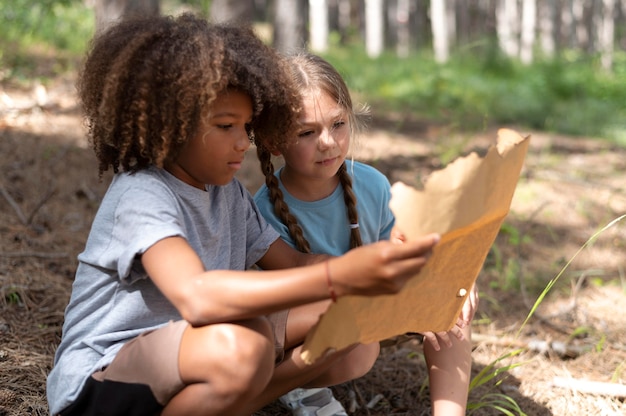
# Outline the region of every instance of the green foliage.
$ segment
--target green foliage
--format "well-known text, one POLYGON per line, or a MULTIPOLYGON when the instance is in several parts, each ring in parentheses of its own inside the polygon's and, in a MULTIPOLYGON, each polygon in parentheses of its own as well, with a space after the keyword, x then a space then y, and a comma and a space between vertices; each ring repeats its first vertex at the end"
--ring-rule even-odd
POLYGON ((461 126, 463 130, 484 128, 485 123, 493 125, 512 125, 571 134, 601 137, 626 145, 626 76, 626 54, 617 52, 613 73, 602 72, 596 59, 566 52, 558 58, 540 61, 528 66, 507 58, 489 48, 458 51, 446 64, 436 64, 430 52, 416 51, 408 58, 402 60, 389 51, 376 59, 368 59, 362 46, 356 45, 345 47, 335 46, 324 56, 339 69, 357 95, 365 98, 374 108, 377 114, 395 110, 419 119, 437 120, 461 126))
POLYGON ((71 63, 65 62, 82 55, 94 29, 94 15, 93 10, 85 6, 81 0, 0 0, 0 64, 3 69, 4 75, 12 78, 31 77, 36 68, 41 65, 42 58, 50 63, 46 71, 55 74, 70 68, 71 63))
POLYGON ((478 414, 477 412, 484 408, 491 408, 498 411, 502 414, 508 416, 528 416, 522 410, 518 404, 514 399, 503 394, 495 393, 490 393, 481 397, 480 401, 475 403, 468 403, 467 408, 469 415, 478 414))

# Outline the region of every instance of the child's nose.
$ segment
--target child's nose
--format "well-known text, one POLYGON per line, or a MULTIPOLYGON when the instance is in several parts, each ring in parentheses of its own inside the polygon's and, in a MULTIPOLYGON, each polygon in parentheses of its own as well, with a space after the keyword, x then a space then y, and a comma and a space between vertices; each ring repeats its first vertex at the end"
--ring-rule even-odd
POLYGON ((251 140, 247 130, 246 129, 242 129, 242 130, 237 136, 235 144, 235 148, 239 151, 245 151, 249 148, 251 144, 251 140))
POLYGON ((319 138, 319 144, 320 148, 328 148, 333 146, 335 142, 335 141, 332 135, 328 130, 323 130, 320 135, 319 138))

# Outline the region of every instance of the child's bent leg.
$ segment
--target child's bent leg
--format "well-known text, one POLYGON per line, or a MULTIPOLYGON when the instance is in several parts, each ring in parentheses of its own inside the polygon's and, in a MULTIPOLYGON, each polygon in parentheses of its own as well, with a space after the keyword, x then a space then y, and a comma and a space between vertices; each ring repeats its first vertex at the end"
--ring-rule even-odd
POLYGON ((169 401, 161 415, 230 415, 245 414, 240 410, 246 406, 246 400, 259 394, 266 386, 273 374, 275 352, 271 328, 267 321, 260 318, 233 323, 212 325, 196 328, 188 327, 182 337, 179 355, 179 370, 185 387, 169 401))
POLYGON ((249 413, 259 409, 297 387, 320 387, 336 385, 362 376, 372 368, 379 354, 379 343, 365 344, 358 344, 320 359, 310 365, 306 364, 300 357, 302 345, 307 332, 319 320, 319 315, 327 309, 329 302, 319 302, 290 309, 287 325, 285 344, 285 358, 275 369, 272 379, 265 391, 257 397, 249 409, 249 413))
POLYGON ((464 338, 460 340, 453 336, 449 338, 453 341, 450 347, 443 346, 437 352, 429 342, 424 342, 424 351, 429 373, 429 382, 433 416, 445 415, 450 416, 460 416, 465 415, 471 368, 471 326, 468 325, 462 329, 464 338))
POLYGON ((303 362, 300 357, 301 346, 286 352, 284 361, 275 368, 273 376, 266 389, 251 403, 248 409, 248 414, 255 412, 296 387, 316 387, 329 386, 342 383, 362 376, 373 366, 379 351, 379 343, 371 344, 358 344, 319 359, 310 365, 303 362))
MULTIPOLYGON (((375 363, 380 351, 379 342, 366 345, 359 344, 338 353, 343 358, 331 366, 321 371, 317 377, 311 378, 299 387, 317 387, 334 385, 360 377, 367 373, 375 363)), ((328 308, 330 301, 313 303, 290 309, 287 324, 285 346, 286 351, 292 349, 291 356, 292 361, 300 367, 306 366, 300 358, 300 347, 311 328, 318 322, 319 318, 328 308)), ((283 371, 279 365, 276 372, 283 371)))

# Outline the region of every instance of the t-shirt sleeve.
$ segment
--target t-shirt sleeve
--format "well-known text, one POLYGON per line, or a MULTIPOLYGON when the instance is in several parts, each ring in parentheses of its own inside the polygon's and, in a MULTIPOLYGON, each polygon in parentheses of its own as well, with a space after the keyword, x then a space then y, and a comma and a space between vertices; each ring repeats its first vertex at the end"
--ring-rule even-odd
POLYGON ((381 177, 381 186, 385 189, 380 193, 385 196, 382 198, 381 205, 381 226, 380 231, 379 240, 390 240, 391 231, 395 223, 395 217, 392 211, 389 206, 391 198, 390 184, 386 177, 381 177))
POLYGON ((98 266, 116 270, 121 280, 125 280, 129 283, 140 278, 146 277, 136 259, 150 247, 157 242, 164 238, 174 236, 184 236, 184 233, 174 196, 168 188, 162 185, 152 183, 148 186, 122 186, 110 190, 110 198, 104 200, 101 209, 110 213, 94 220, 92 235, 96 241, 88 242, 83 258, 98 266), (97 240, 106 238, 108 241, 97 240), (94 252, 88 251, 93 247, 94 252))

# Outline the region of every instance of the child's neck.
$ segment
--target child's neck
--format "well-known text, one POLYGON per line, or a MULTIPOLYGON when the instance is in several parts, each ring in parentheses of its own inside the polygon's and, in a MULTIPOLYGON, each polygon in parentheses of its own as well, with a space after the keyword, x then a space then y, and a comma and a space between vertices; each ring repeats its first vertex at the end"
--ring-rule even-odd
POLYGON ((331 195, 335 190, 339 184, 339 179, 337 175, 335 175, 331 178, 319 179, 304 178, 295 174, 286 166, 281 170, 280 177, 281 181, 286 190, 294 197, 299 200, 310 202, 321 200, 331 195))

